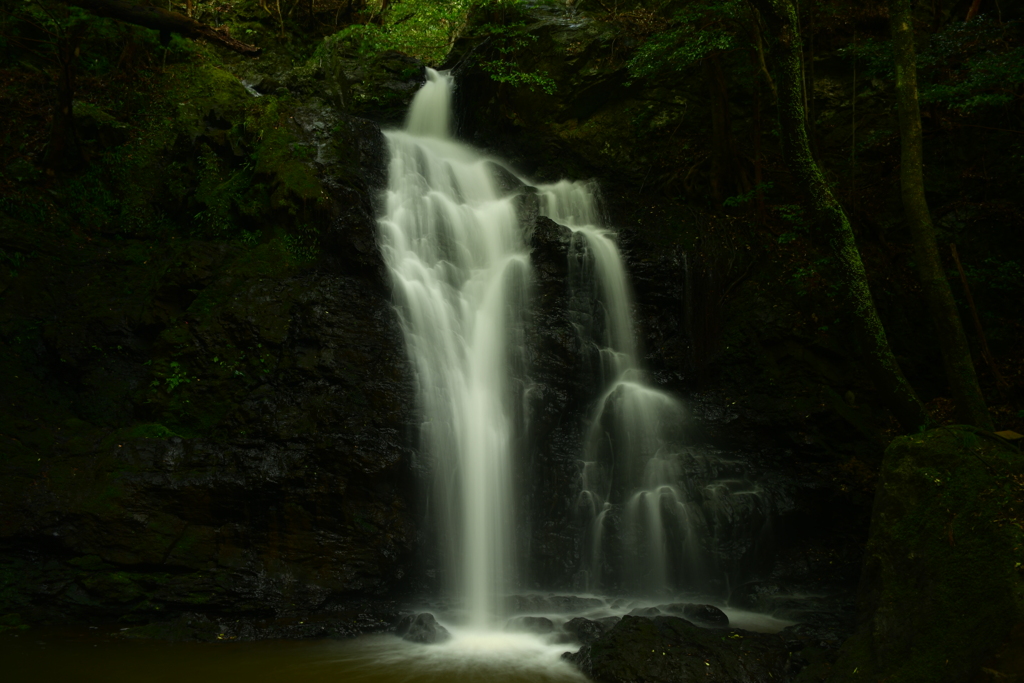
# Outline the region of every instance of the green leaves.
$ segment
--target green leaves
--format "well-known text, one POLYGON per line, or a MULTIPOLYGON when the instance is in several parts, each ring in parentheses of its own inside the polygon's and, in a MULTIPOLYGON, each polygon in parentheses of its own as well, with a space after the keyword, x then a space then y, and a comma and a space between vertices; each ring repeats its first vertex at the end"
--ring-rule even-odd
POLYGON ((722 2, 705 2, 701 0, 687 4, 673 15, 668 29, 650 36, 637 50, 626 64, 631 76, 637 78, 649 77, 657 74, 683 71, 713 53, 728 50, 737 46, 734 21, 744 17, 744 4, 736 0, 726 0, 722 2))
POLYGON ((492 40, 492 49, 499 54, 497 59, 480 61, 479 65, 494 81, 516 87, 524 86, 532 90, 539 88, 549 95, 554 93, 557 87, 555 81, 548 75, 540 72, 522 70, 517 60, 517 56, 528 50, 538 37, 529 33, 524 22, 516 22, 507 24, 486 24, 480 28, 480 32, 490 36, 492 40))
POLYGON ((379 23, 367 21, 363 24, 354 24, 337 33, 333 39, 347 43, 361 56, 368 57, 390 50, 396 50, 421 59, 428 64, 437 65, 444 61, 454 42, 466 28, 471 11, 477 8, 501 9, 514 7, 519 4, 519 0, 396 0, 382 9, 373 10, 373 14, 380 14, 379 23))
MULTIPOLYGON (((1024 46, 1015 45, 1011 37, 1019 31, 1019 21, 1000 24, 984 16, 980 16, 970 22, 953 22, 929 38, 927 46, 917 57, 921 103, 937 103, 965 113, 1008 104, 1017 98, 1020 85, 1024 83, 1024 46)), ((839 54, 856 61, 858 70, 866 76, 894 81, 892 45, 888 40, 865 39, 857 44, 838 49, 839 54)))
POLYGON ((985 52, 968 57, 960 67, 949 71, 948 81, 922 88, 922 102, 938 102, 963 111, 968 112, 983 108, 1008 104, 1017 98, 1016 90, 1024 81, 1024 47, 1018 47, 1001 53, 985 52))
POLYGON ((726 50, 734 46, 734 37, 722 30, 716 28, 701 30, 686 25, 654 35, 641 45, 627 63, 631 77, 647 77, 658 73, 683 71, 713 52, 726 50))
POLYGON ((919 69, 929 77, 921 89, 922 102, 937 102, 965 112, 1009 103, 1017 97, 1017 89, 1024 81, 1024 46, 1014 46, 1010 38, 1020 26, 1020 22, 999 23, 983 15, 967 23, 955 22, 932 37, 927 48, 919 56, 919 69))

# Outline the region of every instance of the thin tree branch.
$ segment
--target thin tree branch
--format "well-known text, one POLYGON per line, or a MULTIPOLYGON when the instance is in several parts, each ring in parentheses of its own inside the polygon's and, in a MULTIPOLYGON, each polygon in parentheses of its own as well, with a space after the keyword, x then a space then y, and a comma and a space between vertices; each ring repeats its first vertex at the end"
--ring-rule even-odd
POLYGON ((999 371, 987 344, 987 339, 983 331, 981 323, 965 273, 958 255, 956 245, 951 243, 950 248, 964 287, 966 298, 972 313, 983 357, 990 369, 1001 393, 1010 387, 999 371))

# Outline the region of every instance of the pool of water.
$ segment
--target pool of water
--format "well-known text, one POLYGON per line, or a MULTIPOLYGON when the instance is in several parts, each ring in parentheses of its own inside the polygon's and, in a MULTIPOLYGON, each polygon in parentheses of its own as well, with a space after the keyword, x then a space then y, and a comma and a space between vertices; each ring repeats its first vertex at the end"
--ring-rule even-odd
MULTIPOLYGON (((660 601, 590 596, 569 598, 541 594, 520 598, 531 601, 530 615, 549 617, 555 630, 547 635, 505 631, 502 624, 495 623, 493 631, 474 631, 458 625, 466 623, 465 614, 423 605, 422 611, 434 612, 453 637, 447 642, 429 645, 410 643, 390 634, 367 635, 352 639, 270 640, 251 642, 175 643, 127 639, 121 628, 36 629, 0 635, 0 670, 4 681, 46 683, 318 683, 582 683, 586 680, 573 665, 561 660, 562 653, 579 649, 579 644, 568 640, 563 624, 576 615, 594 619, 622 615, 633 609, 656 606, 660 601), (581 607, 568 613, 553 608, 567 604, 581 607)), ((732 628, 774 633, 793 623, 763 614, 724 608, 732 628)), ((710 602, 697 596, 683 596, 696 603, 710 602)))
POLYGON ((0 658, 4 681, 50 683, 314 683, 436 683, 457 681, 461 683, 580 683, 586 680, 573 666, 560 660, 561 653, 573 646, 549 644, 535 635, 510 633, 465 633, 452 629, 453 637, 448 643, 433 645, 411 644, 392 635, 369 635, 349 640, 265 641, 242 643, 163 643, 122 641, 113 635, 94 632, 61 632, 34 630, 0 636, 0 658))

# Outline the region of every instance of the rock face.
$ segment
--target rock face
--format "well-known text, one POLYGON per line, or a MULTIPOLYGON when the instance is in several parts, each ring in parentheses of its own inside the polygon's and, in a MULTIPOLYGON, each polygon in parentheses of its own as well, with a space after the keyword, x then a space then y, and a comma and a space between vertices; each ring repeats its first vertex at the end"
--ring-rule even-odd
MULTIPOLYGON (((411 388, 399 335, 380 284, 319 270, 272 277, 235 278, 238 286, 216 312, 185 316, 181 329, 191 331, 179 342, 145 340, 136 320, 122 318, 113 330, 92 318, 92 329, 66 328, 39 342, 73 355, 79 348, 75 335, 127 350, 114 360, 89 355, 64 362, 64 395, 92 410, 98 423, 104 404, 135 413, 153 409, 136 400, 169 401, 165 410, 216 419, 219 433, 183 436, 158 421, 103 428, 56 407, 32 433, 50 442, 46 451, 12 448, 3 463, 0 537, 8 554, 7 574, 34 587, 21 599, 44 611, 141 615, 190 605, 253 614, 327 608, 341 597, 393 592, 408 571, 414 533, 409 500, 413 497, 405 436, 411 413, 411 388), (144 358, 175 357, 167 366, 184 385, 168 392, 166 380, 150 380, 144 358), (113 375, 106 382, 122 382, 128 396, 114 396, 99 373, 113 375)), ((17 373, 29 376, 8 399, 43 403, 45 388, 30 373, 52 371, 23 357, 17 373)), ((214 289, 230 279, 230 264, 213 265, 208 287, 214 289)))
POLYGON ((125 151, 126 159, 147 154, 124 186, 125 215, 101 214, 88 193, 78 206, 94 223, 77 223, 89 236, 0 221, 3 249, 34 250, 33 261, 0 283, 0 400, 0 615, 37 623, 108 619, 147 623, 187 612, 205 618, 268 619, 312 612, 341 615, 359 628, 333 624, 331 633, 386 628, 392 607, 378 605, 381 596, 398 597, 409 583, 415 533, 410 458, 414 417, 412 381, 375 238, 374 199, 384 177, 381 134, 375 123, 339 113, 314 98, 285 104, 253 99, 230 73, 206 67, 189 76, 196 90, 168 125, 125 151), (129 220, 134 209, 163 213, 163 223, 129 220), (245 179, 236 188, 224 176, 245 179))
POLYGON ((735 630, 713 630, 700 628, 681 618, 661 616, 651 618, 627 616, 606 633, 574 654, 563 656, 577 664, 584 673, 599 683, 684 683, 702 681, 717 683, 766 683, 785 680, 788 664, 788 652, 785 641, 779 636, 735 630))
MULTIPOLYGON (((1021 530, 1024 502, 1020 483, 1024 477, 1024 463, 1018 450, 993 436, 964 427, 948 427, 896 439, 887 450, 867 548, 859 609, 862 621, 856 634, 845 645, 828 681, 860 680, 857 676, 898 681, 939 683, 972 680, 986 666, 985 680, 1011 680, 998 671, 1000 663, 984 663, 1022 620, 1024 534, 1021 530)), ((1001 663, 1012 665, 1012 657, 1001 663)))
MULTIPOLYGON (((520 475, 524 502, 528 507, 523 524, 533 523, 518 534, 519 538, 528 538, 531 561, 529 579, 531 585, 553 589, 573 589, 571 578, 579 565, 580 539, 575 529, 574 506, 578 490, 578 462, 582 439, 585 393, 581 390, 583 375, 578 333, 573 325, 568 284, 568 260, 571 243, 571 230, 544 217, 532 215, 531 260, 534 270, 533 305, 527 320, 525 336, 531 385, 526 393, 529 431, 526 439, 528 458, 524 460, 520 475)), ((525 611, 536 608, 523 605, 516 610, 525 611)))

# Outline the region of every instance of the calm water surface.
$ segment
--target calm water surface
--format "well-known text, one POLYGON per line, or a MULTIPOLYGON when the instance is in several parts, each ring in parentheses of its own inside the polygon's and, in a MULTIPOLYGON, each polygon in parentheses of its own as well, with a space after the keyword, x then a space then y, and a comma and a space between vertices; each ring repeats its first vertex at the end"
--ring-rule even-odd
POLYGON ((0 635, 0 668, 7 683, 30 681, 37 683, 298 683, 436 683, 458 681, 468 683, 581 683, 586 680, 571 666, 559 660, 561 653, 575 646, 551 645, 529 634, 456 634, 451 642, 441 645, 415 645, 391 635, 365 636, 351 640, 265 641, 250 643, 171 643, 127 642, 94 633, 50 632, 34 629, 15 636, 0 635))

